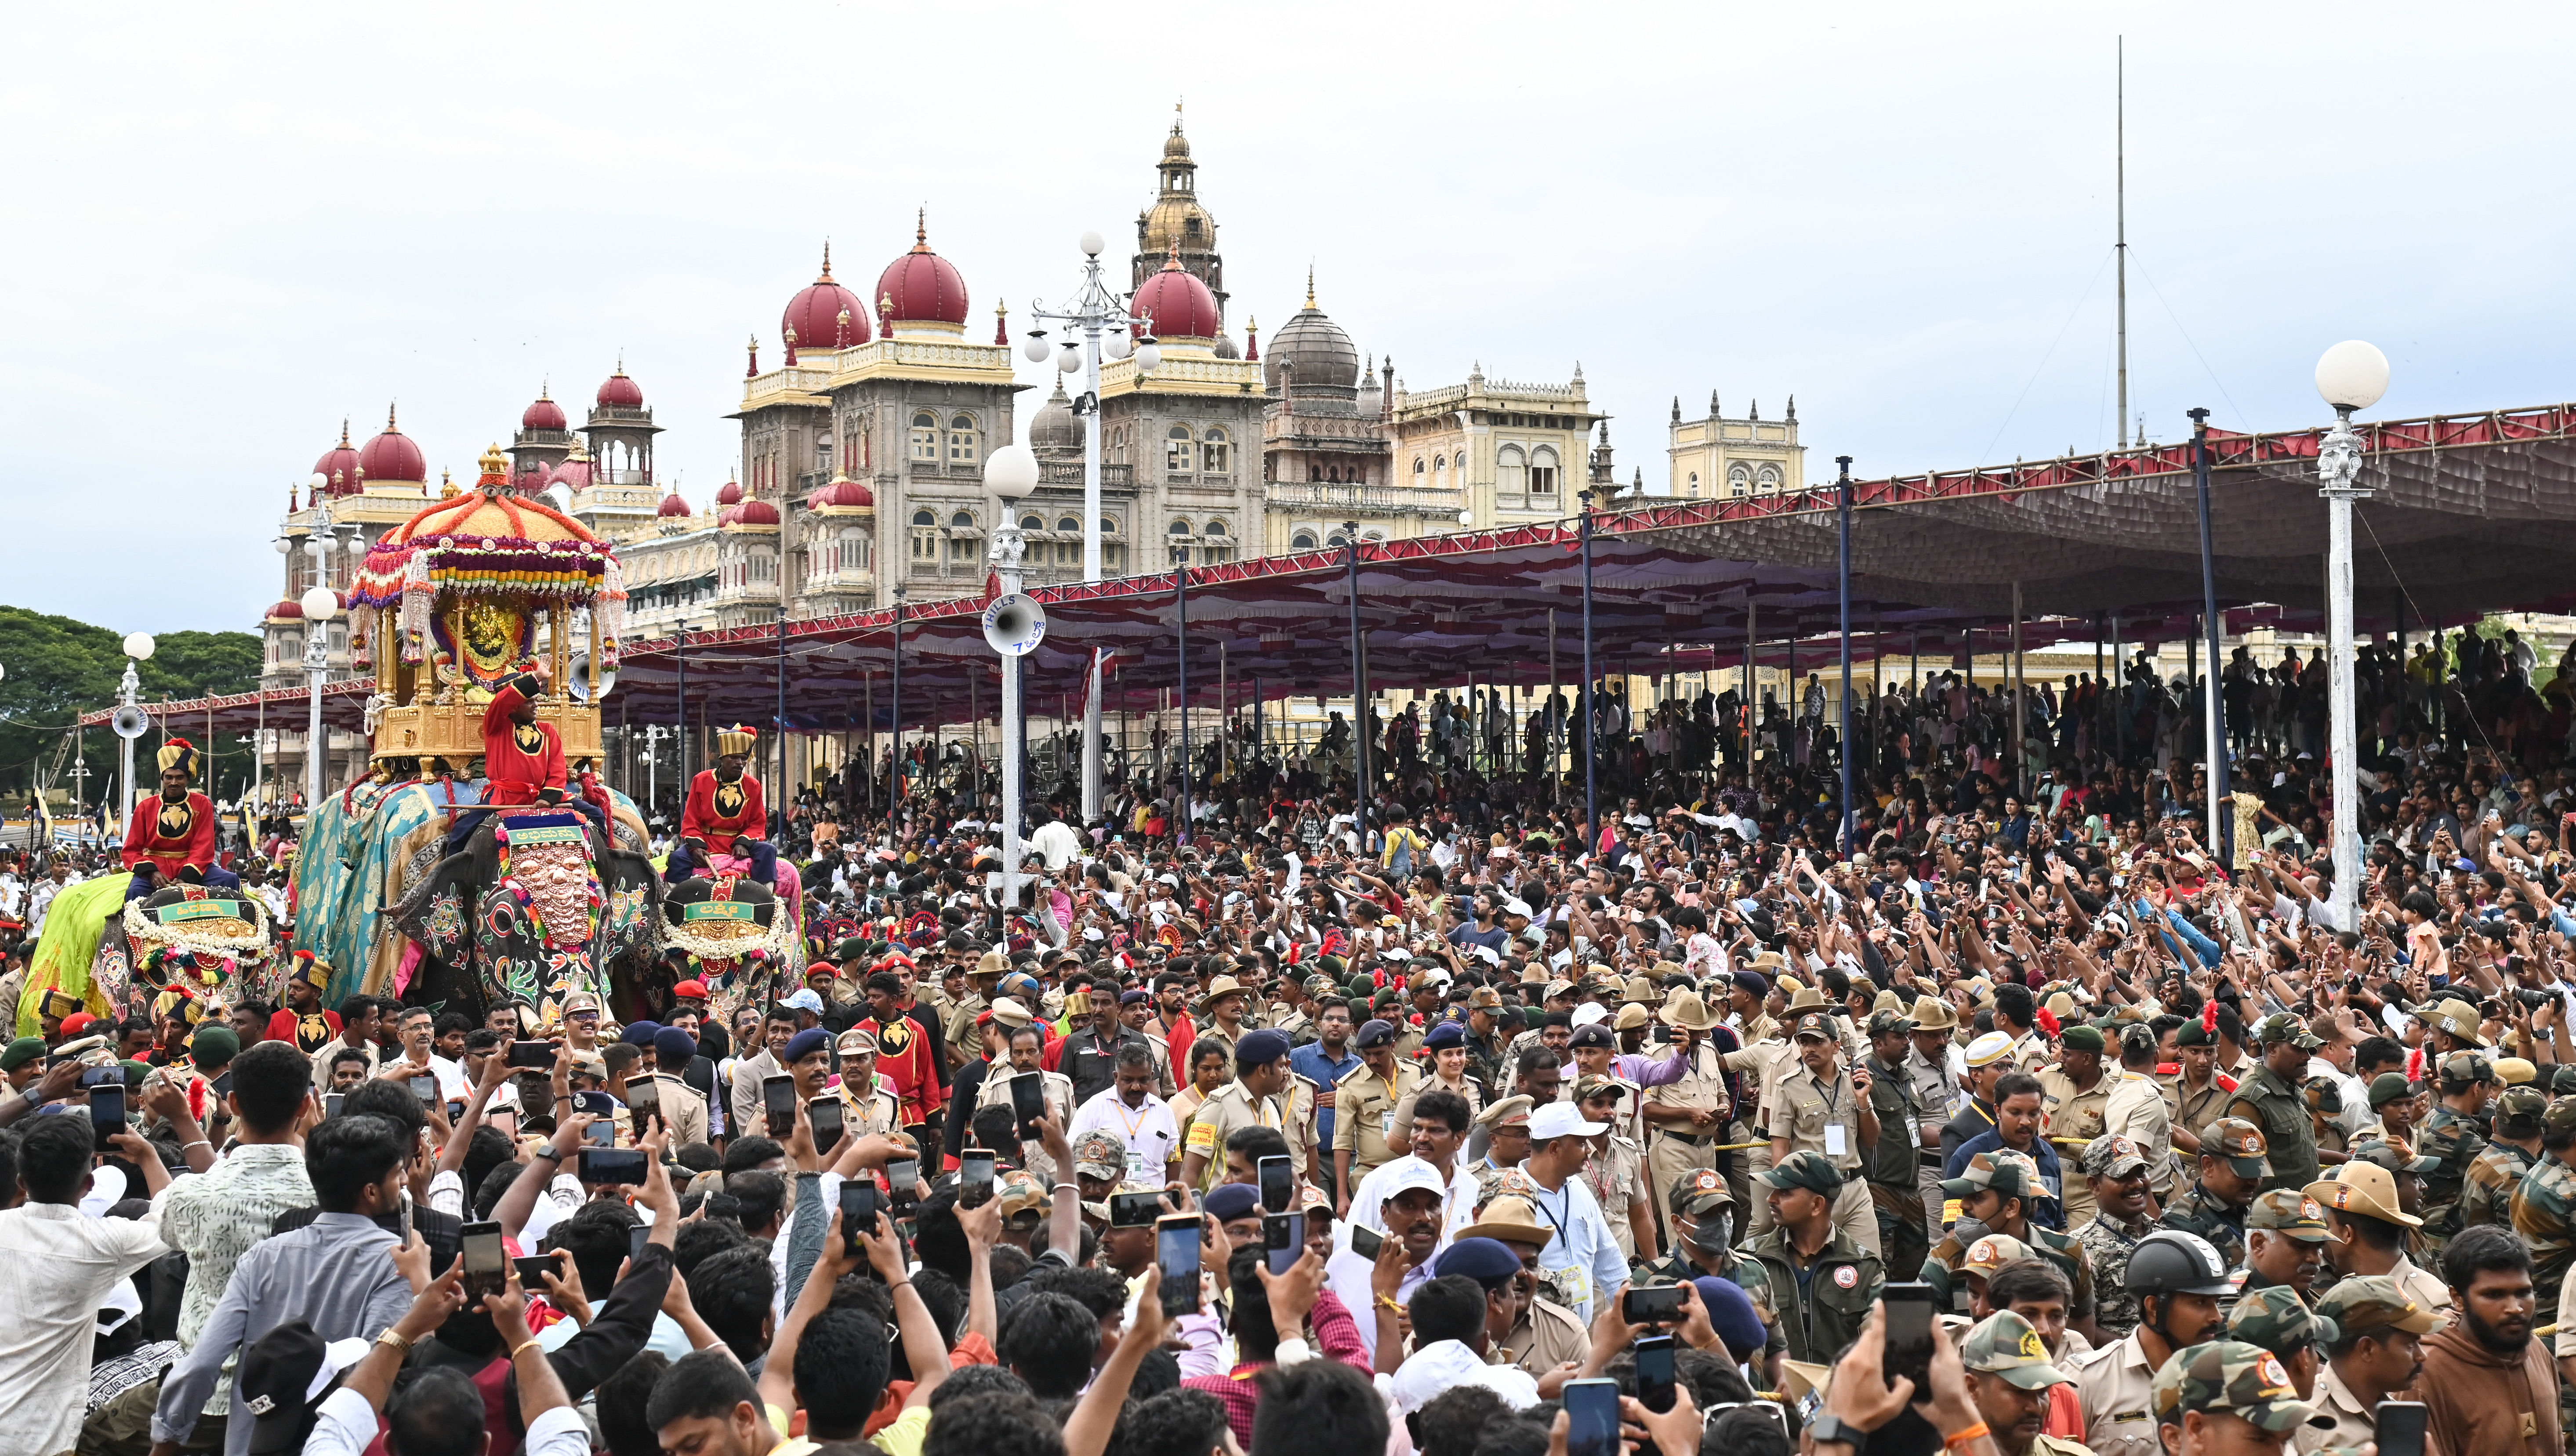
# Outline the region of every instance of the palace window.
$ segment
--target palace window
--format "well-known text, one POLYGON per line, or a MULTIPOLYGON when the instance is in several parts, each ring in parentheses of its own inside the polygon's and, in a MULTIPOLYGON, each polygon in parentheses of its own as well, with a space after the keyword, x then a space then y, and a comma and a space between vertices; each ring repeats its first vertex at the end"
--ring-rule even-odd
POLYGON ((1739 463, 1730 466, 1728 470, 1728 495, 1740 497, 1744 495, 1750 490, 1752 477, 1749 467, 1739 463))
POLYGON ((929 411, 921 411, 912 416, 911 435, 911 458, 917 462, 935 464, 939 459, 939 434, 937 417, 929 411))
POLYGON ((1176 519, 1169 524, 1168 533, 1174 540, 1169 549, 1171 564, 1186 565, 1190 560, 1190 550, 1187 543, 1190 533, 1188 521, 1176 519))
POLYGON ((1558 488, 1558 469, 1556 453, 1551 447, 1542 446, 1533 451, 1529 488, 1533 494, 1554 494, 1558 488))
POLYGON ((1696 495, 1699 484, 1699 475, 1695 471, 1688 474, 1688 489, 1690 494, 1696 495))
POLYGON ((1505 496, 1525 494, 1529 488, 1529 469, 1524 451, 1518 445, 1505 445, 1496 455, 1496 487, 1505 496))
POLYGON ((1412 463, 1412 472, 1417 478, 1417 484, 1426 471, 1426 462, 1420 457, 1415 457, 1412 463))
POLYGON ((911 559, 916 562, 935 563, 939 555, 939 538, 935 514, 926 508, 916 510, 911 517, 911 559))
POLYGON ((1220 427, 1211 427, 1204 438, 1201 451, 1203 472, 1210 474, 1222 474, 1230 471, 1230 444, 1228 434, 1220 427))
POLYGON ((974 416, 962 413, 953 417, 949 424, 947 439, 947 460, 952 467, 973 465, 980 457, 979 437, 974 416))
POLYGON ((1759 490, 1766 493, 1775 492, 1781 488, 1782 478, 1780 471, 1775 466, 1765 465, 1760 468, 1757 477, 1757 485, 1759 490))
POLYGON ((1234 553, 1224 520, 1212 519, 1206 523, 1203 533, 1204 539, 1203 560, 1211 565, 1233 559, 1234 553))
POLYGON ((1318 543, 1314 531, 1301 529, 1292 534, 1291 550, 1303 551, 1315 549, 1318 543))
POLYGON ((1186 425, 1174 425, 1168 430, 1166 448, 1166 469, 1168 474, 1179 475, 1190 473, 1193 466, 1193 434, 1186 425))

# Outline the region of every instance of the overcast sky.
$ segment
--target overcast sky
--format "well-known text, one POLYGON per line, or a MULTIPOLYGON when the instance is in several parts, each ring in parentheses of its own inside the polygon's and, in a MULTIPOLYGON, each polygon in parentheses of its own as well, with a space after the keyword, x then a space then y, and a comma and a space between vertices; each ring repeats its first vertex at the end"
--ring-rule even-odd
POLYGON ((1121 272, 1178 96, 1227 265, 1232 322, 1284 323, 1313 264, 1321 305, 1417 390, 1488 376, 1561 382, 1579 359, 1621 464, 1660 482, 1669 400, 1777 412, 1795 393, 1813 479, 1848 452, 1863 476, 2085 451, 2112 443, 2113 44, 2126 31, 2132 409, 2169 440, 2201 403, 2229 428, 2295 428, 2323 418, 2309 375, 2325 345, 2364 336, 2393 360, 2388 417, 2568 399, 2569 204, 2558 178, 2573 14, 2562 7, 2477 7, 2436 23, 2400 5, 1939 6, 668 6, 611 6, 266 7, 12 7, 0 21, 11 73, 0 93, 0 600, 128 629, 249 628, 278 591, 275 518, 347 416, 362 439, 399 399, 403 428, 461 478, 547 380, 575 418, 621 355, 658 415, 660 473, 701 506, 732 470, 745 336, 774 364, 781 309, 831 238, 838 277, 862 289, 909 241, 919 204, 988 329, 992 302, 1069 296, 1085 228, 1108 235, 1121 272))

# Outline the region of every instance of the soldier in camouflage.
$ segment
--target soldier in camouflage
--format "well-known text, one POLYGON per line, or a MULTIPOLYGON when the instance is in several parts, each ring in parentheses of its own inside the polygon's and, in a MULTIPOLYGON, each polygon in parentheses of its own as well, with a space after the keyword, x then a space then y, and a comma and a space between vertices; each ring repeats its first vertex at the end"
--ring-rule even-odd
POLYGON ((2078 1163, 2079 1173, 2090 1181, 2097 1215, 2074 1231, 2089 1260, 2096 1283, 2098 1325, 2107 1340, 2125 1337, 2140 1319, 2136 1299, 2126 1289, 2126 1272, 2131 1249, 2155 1226, 2146 1216, 2150 1170, 2143 1152, 2128 1138, 2113 1135, 2089 1143, 2078 1163))
POLYGON ((2158 1226, 2198 1234, 2216 1247, 2231 1268, 2245 1263, 2244 1210, 2271 1174, 2266 1137, 2257 1124, 2229 1116, 2213 1122, 2200 1132, 2201 1151, 2197 1181, 2167 1208, 2158 1226))
POLYGON ((2067 1278, 2071 1291, 2067 1322, 2081 1330, 2089 1330, 2095 1317, 2096 1281, 2083 1247, 2073 1237, 2040 1227, 2029 1220, 2030 1209, 2047 1193, 2033 1160, 2007 1148, 1975 1153, 1961 1169, 1961 1177, 1942 1183, 1943 1196, 1960 1200, 1962 1217, 1926 1257, 1919 1279, 1932 1287, 1936 1310, 1964 1312, 1969 1308, 1962 1272, 1970 1249, 1988 1233, 2004 1234, 2020 1240, 2067 1278))
POLYGON ((2331 1234, 2321 1205, 2304 1190, 2276 1189, 2258 1195, 2246 1211, 2247 1271, 2240 1293, 2247 1295, 2273 1288, 2287 1289, 2303 1302, 2312 1304, 2323 1263, 2323 1247, 2331 1234))
POLYGON ((2259 1070, 2241 1085, 2227 1107, 2230 1118, 2243 1118, 2261 1129, 2270 1169, 2261 1187, 2298 1189, 2318 1180, 2320 1168, 2310 1106, 2301 1087, 2310 1053, 2324 1046, 2297 1015, 2277 1012, 2258 1021, 2252 1033, 2261 1055, 2259 1070))
POLYGON ((2301 1090, 2310 1112, 2312 1134, 2316 1141, 2321 1167, 2339 1161, 2348 1151, 2348 1141, 2342 1123, 2345 1103, 2341 1086, 2333 1076, 2319 1075, 2309 1077, 2302 1083, 2301 1090))
POLYGON ((2497 1083, 2491 1062, 2481 1053, 2460 1050, 2443 1057, 2439 1065, 2439 1104, 2425 1121, 2416 1148, 2422 1155, 2434 1159, 2436 1166, 2424 1175, 2422 1216, 2428 1264, 2438 1258, 2441 1247, 2459 1228, 2459 1204, 2469 1168, 2484 1149, 2483 1116, 2497 1083))
POLYGON ((2513 1195, 2540 1155, 2544 1116, 2550 1100, 2536 1085, 2507 1086, 2495 1099, 2493 1137, 2470 1164, 2458 1202, 2457 1225, 2461 1230, 2481 1224, 2510 1225, 2510 1205, 2513 1195))
POLYGON ((2294 1290, 2284 1285, 2245 1291, 2227 1320, 2225 1338, 2266 1349, 2280 1360, 2299 1399, 2308 1400, 2314 1396, 2321 1360, 2320 1349, 2340 1338, 2340 1332, 2333 1320, 2316 1315, 2294 1290))
POLYGON ((2182 1348, 2156 1372, 2151 1386, 2151 1411, 2169 1449, 2181 1451, 2274 1449, 2315 1414, 2314 1407, 2301 1400, 2282 1361, 2268 1349, 2234 1340, 2221 1340, 2182 1348))
MULTIPOLYGON (((2571 1150, 2576 1150, 2576 1095, 2553 1100, 2542 1116, 2541 1159, 2529 1170, 2509 1201, 2510 1224, 2532 1252, 2536 1302, 2535 1327, 2556 1324, 2562 1328, 2551 1340, 2564 1372, 2571 1357, 2576 1357, 2576 1331, 2570 1331, 2561 1313, 2561 1297, 2567 1272, 2576 1261, 2576 1168, 2570 1165, 2571 1150)), ((2576 1380, 2562 1378, 2560 1385, 2561 1431, 2576 1431, 2576 1380)))

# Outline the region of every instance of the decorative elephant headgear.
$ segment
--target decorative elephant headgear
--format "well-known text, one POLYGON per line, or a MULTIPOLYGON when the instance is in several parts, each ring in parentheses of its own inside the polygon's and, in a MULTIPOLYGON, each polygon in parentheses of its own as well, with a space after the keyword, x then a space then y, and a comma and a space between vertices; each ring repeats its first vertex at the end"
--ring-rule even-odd
POLYGON ((172 737, 161 746, 156 756, 158 770, 165 775, 175 769, 194 782, 197 777, 198 754, 194 745, 182 738, 172 737))

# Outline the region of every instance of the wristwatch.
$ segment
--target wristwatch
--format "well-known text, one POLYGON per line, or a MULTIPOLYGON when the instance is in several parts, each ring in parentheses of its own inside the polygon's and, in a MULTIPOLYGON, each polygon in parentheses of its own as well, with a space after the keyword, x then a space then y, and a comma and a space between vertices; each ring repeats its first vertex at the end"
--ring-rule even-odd
POLYGON ((1816 1446, 1839 1444, 1857 1449, 1866 1443, 1868 1433, 1845 1422, 1828 1411, 1818 1414, 1807 1427, 1816 1446))

